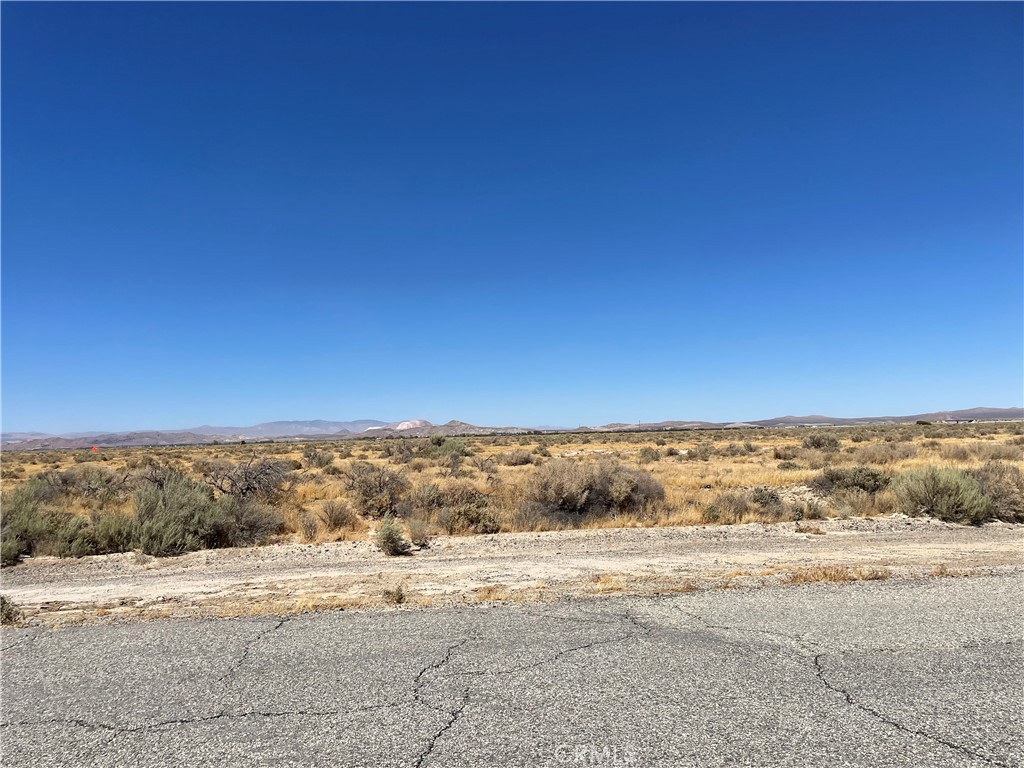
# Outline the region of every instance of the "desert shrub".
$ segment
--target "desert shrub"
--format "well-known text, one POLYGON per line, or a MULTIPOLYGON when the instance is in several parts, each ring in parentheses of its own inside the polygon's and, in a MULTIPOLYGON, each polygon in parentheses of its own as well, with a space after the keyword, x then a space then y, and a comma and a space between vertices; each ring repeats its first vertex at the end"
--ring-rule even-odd
POLYGON ((6 567, 15 565, 21 561, 21 557, 30 551, 29 544, 21 538, 12 534, 4 534, 0 546, 0 567, 6 567))
POLYGON ((502 465, 509 466, 522 466, 530 464, 534 461, 530 452, 525 450, 513 450, 500 453, 495 457, 497 462, 502 465))
POLYGON ((427 520, 417 517, 411 517, 406 520, 406 524, 410 542, 415 546, 422 548, 428 547, 430 542, 430 534, 429 536, 430 525, 427 520))
POLYGON ((422 485, 411 501, 416 512, 415 516, 426 519, 434 518, 439 526, 452 535, 463 533, 496 533, 500 527, 489 507, 489 498, 469 483, 461 482, 440 487, 433 484, 422 485))
POLYGON ((428 516, 441 506, 441 487, 436 483, 428 482, 414 485, 405 496, 405 504, 408 509, 407 514, 416 514, 428 516))
POLYGON ((223 504, 218 504, 209 488, 179 473, 172 473, 161 486, 148 483, 138 489, 133 497, 137 524, 137 545, 144 553, 156 556, 174 555, 203 548, 225 546, 229 543, 230 521, 223 504))
POLYGON ((678 448, 672 447, 667 447, 664 452, 665 457, 677 457, 681 454, 678 448))
POLYGON ((733 524, 741 522, 744 518, 756 511, 756 507, 746 494, 735 492, 725 492, 718 495, 711 504, 704 508, 701 513, 702 522, 713 524, 733 524))
POLYGON ((973 447, 973 454, 983 461, 1019 461, 1024 459, 1024 451, 1017 447, 1003 444, 978 444, 973 447))
POLYGON ((773 450, 773 457, 778 460, 794 460, 797 456, 797 449, 793 446, 776 446, 773 450))
POLYGON ((313 514, 305 509, 301 509, 295 519, 295 522, 302 541, 311 542, 316 540, 320 531, 320 520, 313 514))
POLYGON ((71 468, 58 475, 50 475, 48 481, 62 493, 94 500, 101 505, 115 504, 127 497, 129 473, 117 473, 105 466, 81 466, 71 468))
POLYGON ((406 595, 404 592, 403 588, 400 584, 392 588, 385 588, 382 593, 382 597, 387 604, 398 605, 404 603, 406 600, 406 595))
POLYGON ((464 457, 469 456, 473 453, 468 447, 463 440, 455 438, 447 438, 440 435, 436 435, 431 437, 429 441, 419 449, 418 455, 430 459, 437 459, 455 454, 464 457))
POLYGON ((840 441, 835 437, 831 435, 822 433, 814 433, 804 438, 802 442, 802 448, 820 450, 830 452, 838 451, 840 447, 840 441))
POLYGON ((574 522, 586 516, 613 516, 642 510, 648 503, 664 500, 664 488, 649 472, 624 466, 613 460, 604 460, 595 464, 586 464, 569 460, 555 460, 539 467, 527 478, 524 487, 524 502, 541 505, 547 515, 565 517, 574 522))
POLYGON ((118 511, 93 515, 92 532, 98 554, 125 552, 134 550, 137 537, 137 526, 135 518, 130 514, 118 511))
POLYGON ((493 460, 483 456, 476 456, 471 459, 471 465, 479 471, 485 474, 490 474, 494 473, 496 466, 493 460))
POLYGON ((410 542, 403 535, 401 529, 391 514, 387 513, 383 518, 375 534, 375 545, 387 556, 397 556, 409 554, 411 550, 410 542))
POLYGON ((781 505, 782 501, 778 492, 775 489, 765 486, 754 488, 750 493, 750 497, 753 502, 759 506, 764 507, 781 505))
POLYGON ((735 524, 747 521, 764 521, 775 522, 787 519, 819 519, 815 505, 804 503, 792 504, 784 502, 776 490, 769 487, 758 487, 745 492, 735 491, 728 491, 718 494, 714 500, 701 511, 702 522, 714 524, 735 524))
POLYGON ((394 464, 407 464, 413 459, 414 453, 413 448, 406 439, 400 439, 395 441, 388 441, 383 448, 383 455, 391 460, 394 464))
POLYGON ((988 517, 992 502, 982 491, 979 482, 973 477, 955 468, 932 465, 907 471, 895 480, 893 487, 900 511, 911 516, 928 515, 944 521, 971 524, 980 524, 988 517))
POLYGON ((696 461, 709 461, 715 452, 713 446, 709 444, 701 444, 687 450, 685 457, 687 460, 696 461))
POLYGON ((402 497, 408 491, 408 482, 402 474, 383 467, 378 467, 367 462, 354 461, 342 475, 345 487, 357 509, 361 514, 371 517, 382 517, 389 514, 394 514, 402 497))
POLYGON ((354 531, 359 525, 359 519, 357 515, 347 503, 335 500, 329 500, 323 503, 321 511, 321 518, 327 531, 333 531, 345 529, 354 531))
POLYGON ((308 445, 303 452, 303 458, 307 466, 313 468, 325 468, 333 463, 334 455, 332 451, 320 449, 312 445, 308 445))
POLYGON ((968 474, 977 481, 982 492, 990 501, 989 513, 994 518, 1009 523, 1024 523, 1024 473, 1017 466, 997 461, 989 461, 980 467, 969 471, 968 474))
POLYGON ((858 466, 851 468, 830 467, 810 481, 810 486, 815 490, 824 494, 830 494, 837 490, 856 488, 872 494, 880 491, 889 485, 891 478, 884 472, 865 466, 858 466))
POLYGON ((68 513, 55 516, 55 553, 60 557, 80 557, 97 553, 97 549, 95 540, 88 522, 82 517, 68 513))
POLYGON ((881 443, 859 447, 854 454, 856 460, 865 464, 879 464, 883 465, 894 463, 912 458, 917 455, 917 447, 909 443, 895 442, 897 443, 881 443))
POLYGON ((458 477, 461 472, 461 468, 463 460, 463 455, 459 453, 448 453, 437 459, 437 465, 440 469, 442 474, 451 477, 458 477))
POLYGON ((512 528, 516 531, 529 531, 547 530, 551 528, 553 523, 548 513, 549 507, 541 503, 525 501, 519 504, 515 509, 512 516, 512 528))
POLYGON ((56 476, 33 478, 3 493, 0 503, 0 538, 3 542, 0 557, 4 566, 13 565, 20 561, 21 556, 55 551, 57 530, 62 520, 48 505, 60 496, 59 486, 52 482, 56 476))
POLYGON ((798 463, 791 461, 781 461, 777 466, 778 469, 783 470, 797 470, 802 468, 798 463))
POLYGON ((257 499, 271 502, 280 496, 289 477, 288 469, 281 462, 268 459, 260 459, 254 454, 249 460, 236 464, 225 461, 206 462, 201 470, 206 482, 221 493, 241 499, 257 499))
POLYGON ((946 461, 965 462, 971 460, 972 454, 967 445, 961 444, 954 444, 950 445, 942 445, 939 451, 940 457, 946 461))
POLYGON ((22 620, 22 613, 20 609, 10 598, 5 595, 0 594, 0 625, 16 625, 22 620))
POLYGON ((732 442, 731 442, 716 451, 722 456, 727 457, 734 457, 743 455, 747 453, 742 445, 732 442))
POLYGON ((274 506, 252 499, 239 499, 229 496, 218 499, 218 505, 226 518, 226 542, 222 542, 223 546, 242 547, 260 544, 282 531, 285 522, 281 514, 274 506))
POLYGON ((639 464, 647 464, 659 461, 661 458, 661 453, 654 447, 645 446, 639 451, 638 458, 639 464))
POLYGON ((815 501, 796 501, 784 504, 784 510, 778 515, 777 519, 782 519, 785 517, 798 521, 803 520, 821 520, 826 517, 825 510, 822 505, 815 501))

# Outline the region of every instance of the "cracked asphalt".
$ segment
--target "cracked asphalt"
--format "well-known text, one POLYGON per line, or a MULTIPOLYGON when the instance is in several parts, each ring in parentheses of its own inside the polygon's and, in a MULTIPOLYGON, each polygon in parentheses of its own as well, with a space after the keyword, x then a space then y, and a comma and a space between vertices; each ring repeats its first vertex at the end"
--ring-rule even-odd
POLYGON ((1024 685, 1022 577, 1011 575, 757 589, 726 589, 656 597, 618 597, 360 613, 338 612, 279 619, 173 620, 64 628, 2 630, 2 760, 8 766, 708 766, 1020 766, 1024 761, 1024 685))

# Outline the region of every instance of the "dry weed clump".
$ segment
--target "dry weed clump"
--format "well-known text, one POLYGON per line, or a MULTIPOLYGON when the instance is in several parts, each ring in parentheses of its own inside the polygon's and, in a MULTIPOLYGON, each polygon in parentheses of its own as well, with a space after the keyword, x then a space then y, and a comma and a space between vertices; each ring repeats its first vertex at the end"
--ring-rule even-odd
POLYGON ((787 572, 783 579, 785 583, 794 585, 823 582, 842 582, 884 580, 891 577, 890 569, 879 567, 857 567, 822 565, 797 569, 787 572))

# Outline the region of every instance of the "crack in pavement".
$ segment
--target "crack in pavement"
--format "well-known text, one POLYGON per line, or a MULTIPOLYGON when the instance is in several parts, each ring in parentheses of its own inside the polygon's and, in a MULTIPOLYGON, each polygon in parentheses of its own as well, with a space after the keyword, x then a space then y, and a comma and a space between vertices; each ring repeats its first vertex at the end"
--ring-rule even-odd
MULTIPOLYGON (((490 675, 495 676, 502 676, 516 674, 520 672, 532 670, 555 662, 567 655, 599 646, 620 643, 640 637, 652 635, 654 628, 643 625, 634 617, 625 612, 622 618, 642 631, 629 633, 606 639, 593 641, 579 645, 561 649, 552 655, 532 663, 506 669, 493 671, 489 670, 473 670, 457 673, 457 676, 469 677, 490 675)), ((591 623, 612 624, 612 622, 597 622, 586 619, 580 619, 579 623, 591 623)), ((556 619, 574 620, 570 616, 551 616, 556 619)))
MULTIPOLYGON (((821 659, 829 654, 818 652, 815 642, 797 634, 788 634, 776 631, 714 624, 695 613, 683 610, 676 605, 677 611, 692 618, 708 629, 760 634, 773 638, 781 638, 796 646, 811 658, 815 675, 819 682, 828 690, 842 695, 847 704, 882 722, 910 735, 924 738, 973 758, 1001 768, 1010 768, 1007 764, 976 752, 967 747, 919 729, 911 728, 871 707, 856 701, 850 692, 833 684, 826 678, 821 659)), ((896 649, 874 649, 883 652, 890 652, 896 649)))
POLYGON ((468 703, 469 693, 468 687, 463 690, 461 703, 453 711, 431 704, 423 698, 423 688, 428 684, 423 680, 429 672, 435 672, 441 669, 449 663, 454 652, 469 642, 469 638, 465 638, 448 647, 441 659, 423 667, 414 679, 413 690, 414 703, 427 707, 448 716, 448 721, 432 735, 426 747, 418 756, 415 764, 416 768, 420 768, 435 747, 439 739, 450 729, 454 726, 468 703))
MULTIPOLYGON (((0 728, 21 725, 63 724, 92 729, 111 731, 110 737, 104 744, 108 745, 123 734, 136 733, 170 726, 183 725, 227 719, 251 717, 318 716, 327 716, 360 711, 364 709, 376 709, 398 705, 391 704, 374 706, 349 711, 340 709, 319 711, 311 710, 289 710, 281 712, 268 712, 250 711, 239 713, 229 713, 224 705, 216 714, 162 721, 133 727, 124 727, 74 718, 11 722, 0 723, 0 728)), ((249 656, 255 645, 269 634, 281 628, 291 618, 285 617, 277 620, 274 625, 263 629, 247 642, 238 658, 217 681, 223 683, 234 675, 249 656)))
POLYGON ((0 653, 8 651, 32 643, 44 633, 42 629, 34 631, 30 629, 24 631, 30 632, 29 636, 6 646, 0 647, 0 653))
POLYGON ((94 730, 112 731, 113 735, 107 744, 120 734, 138 733, 170 727, 208 722, 224 719, 229 720, 255 717, 268 718, 297 716, 302 717, 321 717, 346 715, 369 711, 374 711, 401 706, 405 702, 391 702, 387 703, 346 709, 318 710, 250 711, 231 713, 225 711, 218 714, 166 720, 129 727, 125 727, 75 718, 54 718, 39 720, 9 721, 0 723, 0 728, 31 725, 69 725, 94 730))
POLYGON ((924 731, 906 726, 874 709, 855 700, 853 696, 849 691, 830 682, 825 676, 824 668, 821 663, 821 659, 828 654, 818 653, 812 658, 816 677, 826 689, 839 694, 843 696, 848 705, 852 706, 868 715, 905 733, 915 736, 923 737, 973 758, 1003 768, 1011 768, 1008 764, 974 751, 964 746, 924 731))
POLYGON ((234 675, 248 657, 253 647, 266 636, 281 628, 284 624, 290 621, 290 617, 285 617, 278 620, 275 625, 261 631, 245 645, 240 656, 223 675, 218 678, 218 682, 223 682, 234 675))
MULTIPOLYGON (((447 709, 433 705, 426 701, 421 693, 427 684, 424 679, 429 672, 436 672, 449 664, 454 653, 470 641, 466 638, 448 647, 443 657, 420 670, 414 681, 414 703, 426 706, 448 716, 448 720, 433 734, 424 750, 417 757, 414 768, 421 768, 434 749, 441 738, 456 725, 469 703, 471 692, 469 685, 462 689, 460 701, 454 709, 447 709)), ((632 615, 625 613, 622 618, 640 631, 601 640, 597 640, 563 649, 550 656, 533 663, 499 671, 477 670, 455 673, 454 677, 477 677, 485 675, 504 676, 550 664, 569 654, 599 646, 623 642, 642 636, 651 634, 654 630, 644 625, 632 615)), ((594 624, 612 625, 616 622, 585 618, 550 615, 548 618, 594 624)))
POLYGON ((463 689, 461 701, 455 709, 447 711, 449 717, 448 722, 435 732, 427 746, 418 756, 415 764, 415 768, 421 768, 425 760, 429 757, 440 738, 456 724, 469 702, 469 687, 463 689))

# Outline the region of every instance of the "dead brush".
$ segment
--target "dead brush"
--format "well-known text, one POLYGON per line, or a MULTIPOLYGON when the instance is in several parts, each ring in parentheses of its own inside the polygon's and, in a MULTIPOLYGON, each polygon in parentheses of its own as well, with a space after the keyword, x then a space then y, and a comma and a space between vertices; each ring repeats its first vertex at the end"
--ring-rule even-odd
POLYGON ((349 530, 354 531, 359 528, 361 521, 359 517, 346 502, 335 500, 329 500, 323 503, 320 512, 320 518, 325 527, 329 531, 349 530))
POLYGON ((825 535, 826 532, 821 528, 817 526, 805 524, 798 522, 794 529, 796 533, 816 535, 825 535))
POLYGON ((824 582, 840 583, 845 582, 883 580, 890 578, 891 572, 885 568, 860 566, 856 567, 823 565, 802 568, 788 572, 783 579, 784 583, 794 585, 824 582))

